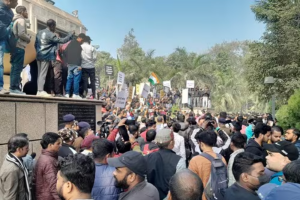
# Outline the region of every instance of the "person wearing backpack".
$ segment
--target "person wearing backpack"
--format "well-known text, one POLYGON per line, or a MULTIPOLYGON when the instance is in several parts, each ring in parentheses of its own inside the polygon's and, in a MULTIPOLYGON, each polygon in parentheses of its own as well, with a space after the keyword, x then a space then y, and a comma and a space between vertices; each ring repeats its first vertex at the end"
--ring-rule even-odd
POLYGON ((217 141, 217 134, 213 131, 204 131, 202 132, 198 132, 195 137, 199 145, 199 147, 202 153, 201 155, 193 157, 189 164, 189 169, 198 175, 202 181, 204 186, 204 192, 202 198, 204 200, 215 200, 213 199, 223 200, 225 191, 228 186, 227 171, 226 160, 219 154, 218 154, 213 151, 213 147, 217 141))
POLYGON ((9 94, 9 91, 5 90, 3 87, 4 83, 3 79, 4 69, 3 63, 5 48, 5 40, 7 39, 8 35, 7 29, 11 23, 13 19, 14 15, 11 9, 14 9, 18 4, 18 0, 0 0, 0 94, 9 94))
POLYGON ((16 14, 13 19, 13 33, 16 40, 16 46, 13 51, 11 51, 11 64, 10 85, 10 94, 25 95, 20 89, 19 85, 20 83, 20 75, 23 69, 24 58, 25 54, 25 50, 26 46, 30 43, 31 36, 27 33, 26 20, 27 18, 28 20, 28 13, 26 7, 22 6, 18 6, 16 9, 16 14))
POLYGON ((153 129, 151 129, 147 131, 146 136, 146 141, 142 146, 141 144, 141 149, 144 155, 147 155, 151 153, 155 152, 159 150, 158 145, 153 142, 155 139, 156 135, 156 131, 153 129))

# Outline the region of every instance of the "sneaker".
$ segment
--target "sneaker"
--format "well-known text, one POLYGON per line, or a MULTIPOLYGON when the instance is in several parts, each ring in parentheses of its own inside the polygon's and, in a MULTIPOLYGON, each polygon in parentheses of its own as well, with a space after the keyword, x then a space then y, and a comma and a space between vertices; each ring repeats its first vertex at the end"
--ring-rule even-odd
POLYGON ((0 88, 0 94, 9 94, 10 92, 3 88, 0 88))
POLYGON ((63 97, 70 98, 69 95, 70 94, 67 94, 63 97))
POLYGON ((75 99, 83 99, 78 95, 73 94, 72 98, 75 99))
POLYGON ((43 97, 52 97, 52 95, 47 93, 48 92, 42 91, 38 91, 36 96, 43 97))
POLYGON ((64 98, 65 98, 65 96, 61 94, 56 94, 55 97, 64 98))
POLYGON ((11 90, 10 88, 10 94, 19 95, 25 95, 27 94, 19 90, 11 90))

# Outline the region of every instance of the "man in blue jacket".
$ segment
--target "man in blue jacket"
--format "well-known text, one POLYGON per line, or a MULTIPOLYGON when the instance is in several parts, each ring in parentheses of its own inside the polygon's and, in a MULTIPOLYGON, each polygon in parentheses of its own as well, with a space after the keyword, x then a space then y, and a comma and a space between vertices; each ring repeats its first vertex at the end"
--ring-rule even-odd
POLYGON ((37 54, 38 74, 38 78, 37 82, 38 86, 37 96, 46 97, 50 97, 51 95, 44 91, 44 86, 46 77, 51 61, 55 61, 56 59, 56 55, 57 45, 65 43, 71 40, 75 32, 73 30, 73 33, 69 33, 65 38, 59 38, 55 33, 56 27, 56 23, 53 19, 49 19, 47 22, 47 28, 38 32, 36 36, 36 39, 35 46, 37 54))
POLYGON ((92 196, 94 200, 118 200, 121 190, 115 186, 116 182, 113 173, 115 169, 114 167, 108 165, 107 160, 109 157, 113 157, 114 146, 111 142, 105 139, 99 139, 94 141, 92 145, 94 161, 95 161, 96 169, 95 180, 94 185, 92 191, 92 196))
POLYGON ((7 28, 11 23, 14 16, 14 15, 11 9, 14 9, 18 4, 18 0, 0 0, 0 94, 9 94, 9 92, 3 88, 4 83, 3 78, 4 68, 3 64, 4 52, 4 42, 7 36, 7 28))

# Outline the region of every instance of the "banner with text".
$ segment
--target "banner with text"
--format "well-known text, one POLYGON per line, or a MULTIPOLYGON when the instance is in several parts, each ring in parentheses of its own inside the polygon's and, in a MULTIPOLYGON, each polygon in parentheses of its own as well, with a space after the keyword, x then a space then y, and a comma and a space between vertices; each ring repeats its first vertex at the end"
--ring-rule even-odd
POLYGON ((141 96, 144 98, 147 98, 150 91, 150 86, 146 84, 144 84, 144 85, 141 96))
POLYGON ((171 90, 171 81, 163 81, 163 86, 166 87, 170 88, 171 90))
POLYGON ((194 80, 187 80, 186 84, 186 88, 194 88, 194 80))
POLYGON ((183 104, 188 103, 188 89, 182 89, 182 102, 183 104))
POLYGON ((125 80, 125 74, 122 72, 118 72, 117 83, 118 84, 123 84, 125 80))
POLYGON ((117 99, 116 97, 115 107, 124 108, 125 108, 126 104, 126 98, 127 100, 126 93, 127 92, 121 91, 118 93, 117 99))

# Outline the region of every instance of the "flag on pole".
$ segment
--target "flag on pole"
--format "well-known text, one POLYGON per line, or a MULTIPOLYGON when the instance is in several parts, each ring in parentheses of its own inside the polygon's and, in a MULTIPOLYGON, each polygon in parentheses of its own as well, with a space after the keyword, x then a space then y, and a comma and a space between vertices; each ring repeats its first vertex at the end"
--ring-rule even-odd
POLYGON ((155 84, 159 83, 159 81, 155 73, 152 72, 149 78, 149 83, 150 81, 151 85, 155 85, 155 84))

